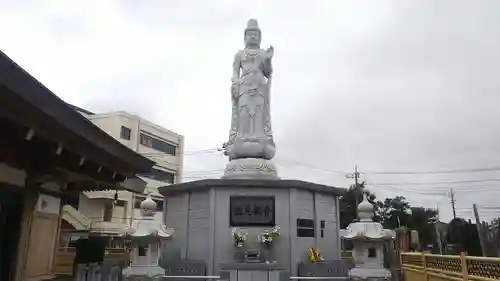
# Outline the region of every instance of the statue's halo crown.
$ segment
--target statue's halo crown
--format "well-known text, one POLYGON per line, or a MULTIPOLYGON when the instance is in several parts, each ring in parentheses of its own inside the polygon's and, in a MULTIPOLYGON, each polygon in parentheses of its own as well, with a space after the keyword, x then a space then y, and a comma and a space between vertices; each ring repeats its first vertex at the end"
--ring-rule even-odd
POLYGON ((258 21, 255 19, 249 19, 247 23, 247 28, 246 26, 245 32, 252 30, 255 30, 260 32, 260 27, 259 29, 258 21))

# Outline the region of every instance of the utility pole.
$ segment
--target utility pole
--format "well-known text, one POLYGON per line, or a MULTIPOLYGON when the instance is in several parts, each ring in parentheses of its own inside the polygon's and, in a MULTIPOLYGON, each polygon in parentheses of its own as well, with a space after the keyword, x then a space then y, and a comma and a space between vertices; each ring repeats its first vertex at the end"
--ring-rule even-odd
POLYGON ((355 191, 356 207, 356 209, 359 204, 358 193, 359 195, 359 187, 358 182, 360 174, 358 171, 357 166, 357 164, 356 163, 354 173, 346 174, 346 178, 349 179, 354 179, 355 183, 355 191))
POLYGON ((480 241, 481 249, 482 247, 482 252, 483 256, 487 256, 486 239, 486 237, 484 229, 482 226, 476 204, 473 204, 473 210, 475 218, 476 223, 476 227, 480 241))
POLYGON ((350 173, 346 174, 346 178, 349 179, 354 179, 355 183, 354 189, 355 203, 354 209, 356 216, 357 219, 357 208, 359 204, 359 186, 358 182, 359 176, 360 175, 357 168, 357 164, 356 163, 354 173, 350 173))
POLYGON ((456 219, 456 214, 455 201, 456 201, 454 196, 454 192, 452 188, 450 188, 451 203, 452 205, 453 214, 453 218, 456 219))
POLYGON ((443 255, 443 247, 442 242, 440 229, 439 231, 438 227, 440 220, 439 208, 439 204, 437 204, 437 219, 434 223, 436 233, 438 242, 438 246, 440 255, 443 255))

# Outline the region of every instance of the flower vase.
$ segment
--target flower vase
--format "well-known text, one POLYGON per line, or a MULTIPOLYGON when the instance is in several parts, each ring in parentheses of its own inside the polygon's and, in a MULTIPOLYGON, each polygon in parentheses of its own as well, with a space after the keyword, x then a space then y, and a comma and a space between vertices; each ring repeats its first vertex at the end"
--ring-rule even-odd
POLYGON ((275 262, 274 251, 272 245, 262 244, 261 251, 262 257, 261 255, 261 260, 264 262, 275 262))
POLYGON ((234 255, 233 257, 235 262, 239 263, 244 262, 245 262, 245 254, 246 250, 245 247, 234 247, 234 255))

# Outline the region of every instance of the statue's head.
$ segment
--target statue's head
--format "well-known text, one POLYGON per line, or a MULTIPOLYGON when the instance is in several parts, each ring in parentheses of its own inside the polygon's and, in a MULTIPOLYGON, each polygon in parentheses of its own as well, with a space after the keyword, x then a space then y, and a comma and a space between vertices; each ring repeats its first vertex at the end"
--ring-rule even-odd
POLYGON ((245 45, 246 47, 255 48, 260 48, 261 38, 261 31, 258 25, 258 23, 256 19, 251 19, 247 21, 247 26, 245 30, 245 45))

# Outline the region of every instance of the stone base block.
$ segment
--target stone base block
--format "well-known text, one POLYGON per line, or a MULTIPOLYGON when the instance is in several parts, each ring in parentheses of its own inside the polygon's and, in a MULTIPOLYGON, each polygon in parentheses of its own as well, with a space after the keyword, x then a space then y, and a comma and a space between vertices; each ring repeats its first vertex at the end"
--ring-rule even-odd
POLYGON ((223 179, 272 179, 279 180, 276 167, 272 161, 270 160, 258 158, 241 158, 231 160, 227 165, 225 169, 223 179))
POLYGON ((122 273, 124 281, 156 281, 163 280, 163 276, 165 275, 165 270, 158 266, 130 266, 123 269, 122 273))
POLYGON ((356 281, 388 281, 392 279, 392 275, 390 271, 384 268, 354 268, 349 271, 349 280, 356 281))

